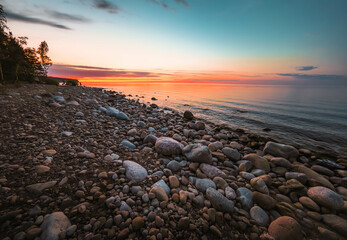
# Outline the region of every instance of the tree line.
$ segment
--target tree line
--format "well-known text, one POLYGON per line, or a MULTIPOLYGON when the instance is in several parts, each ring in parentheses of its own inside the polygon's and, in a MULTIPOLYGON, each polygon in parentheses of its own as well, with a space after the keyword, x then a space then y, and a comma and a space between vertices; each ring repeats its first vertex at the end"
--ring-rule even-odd
POLYGON ((45 41, 41 42, 37 49, 28 47, 26 47, 28 37, 14 37, 7 25, 6 15, 1 4, 0 5, 0 83, 18 83, 19 81, 32 82, 44 82, 47 78, 48 68, 53 64, 47 54, 49 50, 48 44, 45 41))

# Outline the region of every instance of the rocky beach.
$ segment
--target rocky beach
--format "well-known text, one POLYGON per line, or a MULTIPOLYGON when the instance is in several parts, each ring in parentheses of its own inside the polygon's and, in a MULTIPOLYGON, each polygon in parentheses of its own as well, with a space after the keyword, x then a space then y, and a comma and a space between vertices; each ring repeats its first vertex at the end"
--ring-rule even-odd
POLYGON ((258 135, 195 118, 194 113, 188 111, 182 112, 157 106, 154 101, 145 104, 114 91, 107 91, 100 88, 36 85, 32 84, 9 90, 0 95, 0 239, 87 239, 255 239, 271 240, 330 239, 347 239, 347 160, 334 158, 328 159, 301 146, 295 147, 278 143, 258 135))

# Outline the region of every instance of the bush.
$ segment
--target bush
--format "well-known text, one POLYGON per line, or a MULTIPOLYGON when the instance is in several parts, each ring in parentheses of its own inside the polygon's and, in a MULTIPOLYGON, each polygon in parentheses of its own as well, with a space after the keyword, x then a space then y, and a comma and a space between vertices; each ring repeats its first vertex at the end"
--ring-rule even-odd
POLYGON ((55 78, 49 77, 44 77, 46 78, 42 78, 41 81, 46 84, 50 85, 54 85, 59 86, 59 80, 55 78))
POLYGON ((79 85, 79 81, 75 79, 68 79, 65 81, 65 85, 70 86, 78 86, 79 85))

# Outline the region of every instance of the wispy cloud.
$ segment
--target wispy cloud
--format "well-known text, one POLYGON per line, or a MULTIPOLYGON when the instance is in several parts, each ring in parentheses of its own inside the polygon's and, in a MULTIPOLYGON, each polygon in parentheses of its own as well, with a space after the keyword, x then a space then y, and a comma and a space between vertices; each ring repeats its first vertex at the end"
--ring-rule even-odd
POLYGON ((298 66, 297 68, 296 66, 296 70, 301 71, 308 71, 313 70, 319 68, 315 66, 298 66))
POLYGON ((77 65, 54 64, 50 69, 50 75, 55 76, 69 76, 78 78, 89 77, 93 77, 97 78, 104 77, 130 77, 134 78, 147 77, 157 77, 160 75, 152 72, 142 71, 129 71, 121 69, 106 68, 89 66, 77 65))
POLYGON ((90 22, 90 19, 88 19, 82 16, 69 14, 60 12, 54 10, 46 9, 45 11, 49 16, 57 19, 70 21, 79 22, 90 22))
POLYGON ((119 11, 119 7, 113 3, 107 0, 94 0, 94 7, 100 9, 108 11, 110 13, 117 14, 119 11))
POLYGON ((68 27, 59 23, 54 22, 45 20, 44 19, 36 18, 28 16, 21 14, 14 13, 10 11, 6 11, 6 15, 8 19, 29 23, 38 24, 44 25, 56 28, 67 30, 71 30, 72 29, 68 27))
POLYGON ((188 0, 175 0, 175 2, 182 4, 188 7, 189 5, 187 1, 188 0))
POLYGON ((321 84, 347 84, 347 76, 343 75, 325 74, 306 74, 286 73, 277 73, 278 76, 290 77, 294 80, 297 80, 300 84, 300 82, 306 84, 304 83, 321 84))
POLYGON ((171 9, 169 7, 165 2, 157 0, 147 0, 152 3, 160 6, 164 8, 165 9, 171 9))

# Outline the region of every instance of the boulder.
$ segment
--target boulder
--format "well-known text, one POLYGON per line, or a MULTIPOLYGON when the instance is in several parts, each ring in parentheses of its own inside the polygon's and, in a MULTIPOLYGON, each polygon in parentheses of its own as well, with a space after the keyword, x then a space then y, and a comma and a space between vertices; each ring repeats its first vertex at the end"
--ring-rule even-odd
POLYGON ((337 232, 343 236, 347 236, 347 220, 336 215, 332 214, 324 214, 323 217, 323 222, 329 226, 337 232))
POLYGON ((185 147, 184 147, 182 151, 185 156, 188 160, 193 162, 208 163, 212 163, 212 156, 210 151, 207 146, 205 146, 198 144, 193 144, 185 147))
POLYGON ((298 163, 294 164, 292 170, 296 172, 300 172, 306 174, 309 183, 314 186, 319 185, 329 188, 333 190, 334 190, 334 187, 331 182, 316 172, 307 167, 302 164, 298 163))
POLYGON ((222 171, 216 167, 209 164, 203 163, 201 165, 200 163, 200 168, 205 175, 212 179, 215 177, 219 176, 220 177, 226 177, 226 174, 222 171))
POLYGON ((234 202, 228 199, 220 193, 220 192, 213 188, 208 188, 206 191, 206 195, 207 197, 210 201, 213 207, 218 211, 226 212, 230 213, 233 211, 234 207, 234 202))
POLYGON ((135 162, 127 160, 123 162, 123 166, 125 167, 126 171, 126 177, 131 180, 138 181, 142 181, 146 179, 147 175, 147 170, 139 164, 135 162))
POLYGON ((238 150, 228 147, 224 147, 222 150, 222 151, 226 157, 227 156, 230 160, 234 161, 237 161, 241 159, 241 155, 238 151, 238 150))
POLYGON ((50 214, 46 215, 41 226, 42 231, 41 238, 41 239, 46 240, 58 240, 59 238, 59 234, 62 232, 67 230, 67 228, 71 226, 70 220, 67 217, 63 212, 55 212, 50 214))
POLYGON ((309 189, 307 193, 309 197, 313 200, 318 204, 327 208, 337 210, 342 209, 344 205, 344 201, 343 197, 339 194, 326 187, 316 186, 318 187, 313 187, 309 189))
POLYGON ((300 240, 304 239, 301 231, 301 227, 299 223, 293 218, 288 216, 282 216, 271 222, 271 223, 268 229, 269 234, 277 240, 300 240))
POLYGON ((267 142, 264 148, 264 153, 267 153, 275 157, 282 157, 292 161, 296 160, 296 159, 299 155, 299 153, 297 149, 292 146, 283 144, 277 143, 270 141, 268 142, 267 142))
POLYGON ((177 155, 181 154, 183 146, 182 144, 171 138, 167 137, 161 137, 157 139, 155 144, 155 148, 158 153, 169 156, 172 155, 177 155))
POLYGON ((244 160, 248 160, 252 162, 253 166, 258 169, 264 170, 265 172, 269 172, 270 170, 270 166, 267 159, 264 158, 256 154, 252 153, 250 154, 248 154, 243 157, 244 160))

